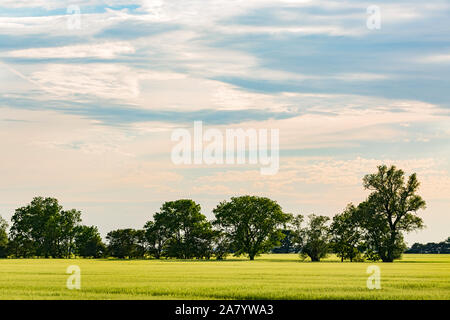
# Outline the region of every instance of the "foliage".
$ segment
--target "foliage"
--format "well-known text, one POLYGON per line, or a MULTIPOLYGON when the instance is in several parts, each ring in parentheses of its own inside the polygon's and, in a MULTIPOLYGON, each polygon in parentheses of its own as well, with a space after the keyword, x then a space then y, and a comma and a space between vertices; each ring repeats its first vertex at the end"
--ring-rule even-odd
POLYGON ((360 251, 363 245, 362 232, 355 213, 357 209, 350 203, 342 213, 334 216, 330 227, 331 243, 333 250, 342 261, 346 259, 352 261, 359 258, 361 255, 360 251))
POLYGON ((161 259, 165 245, 170 238, 170 231, 166 227, 165 223, 161 223, 163 219, 158 219, 157 223, 153 221, 149 221, 144 225, 145 239, 148 246, 148 253, 156 259, 161 259))
POLYGON ((272 251, 274 253, 289 253, 293 252, 296 253, 301 250, 302 236, 302 230, 301 225, 304 219, 302 215, 295 216, 291 215, 290 216, 288 223, 286 223, 281 231, 284 236, 279 247, 274 248, 272 251))
POLYGON ((280 227, 290 219, 290 215, 283 213, 281 207, 274 201, 268 198, 252 196, 243 196, 239 197, 234 197, 229 201, 222 201, 213 211, 216 219, 213 223, 219 230, 227 235, 233 252, 237 256, 247 254, 252 261, 259 254, 271 250, 274 246, 279 245, 283 237, 280 227))
POLYGON ((378 172, 374 174, 369 174, 364 177, 363 182, 365 188, 372 191, 367 200, 358 206, 360 223, 366 231, 366 246, 368 251, 376 252, 383 262, 391 262, 395 259, 399 258, 406 247, 403 240, 403 232, 407 232, 423 228, 423 222, 421 218, 416 215, 418 210, 425 208, 425 202, 420 196, 416 194, 420 184, 414 172, 405 184, 404 172, 394 166, 388 167, 384 165, 378 167, 378 172))
MULTIPOLYGON (((0 217, 0 257, 47 257, 66 258, 76 256, 97 258, 108 255, 119 258, 143 258, 151 256, 158 259, 162 257, 184 259, 209 259, 214 256, 218 260, 225 259, 230 252, 236 256, 247 255, 252 261, 258 255, 271 251, 275 253, 299 252, 303 260, 308 256, 314 261, 321 261, 332 249, 342 260, 363 261, 362 253, 366 259, 375 261, 380 259, 388 263, 400 257, 406 248, 403 233, 423 228, 423 220, 416 215, 418 210, 425 208, 425 202, 417 193, 419 183, 414 172, 405 183, 404 172, 393 166, 389 168, 382 164, 375 174, 367 174, 363 180, 364 187, 371 191, 367 199, 355 207, 351 204, 341 213, 335 216, 329 226, 329 218, 325 216, 310 215, 307 225, 303 227, 303 216, 284 213, 277 202, 265 197, 249 196, 232 197, 229 201, 220 202, 213 211, 215 219, 211 224, 202 213, 200 205, 189 199, 165 202, 151 220, 147 222, 142 230, 128 229, 113 230, 107 234, 108 246, 104 245, 96 226, 81 226, 81 212, 75 209, 64 210, 54 198, 35 197, 30 204, 15 210, 8 238, 6 221, 0 217)), ((408 252, 449 252, 449 239, 446 243, 421 245, 415 243, 408 252)))
POLYGON ((231 244, 230 237, 229 237, 223 232, 219 231, 215 231, 214 242, 214 247, 213 251, 214 255, 217 260, 221 260, 225 259, 232 250, 231 249, 231 244))
POLYGON ((66 211, 59 205, 57 199, 53 198, 49 198, 35 197, 29 205, 16 209, 15 213, 12 218, 12 224, 10 232, 10 247, 14 255, 18 257, 42 256, 47 257, 70 257, 74 252, 74 245, 75 231, 81 220, 81 213, 74 209, 66 211))
POLYGON ((450 252, 450 238, 449 236, 446 240, 438 243, 434 243, 432 242, 424 244, 416 243, 413 244, 412 247, 405 251, 405 253, 424 253, 431 254, 429 253, 438 254, 449 254, 450 252))
POLYGON ((309 219, 306 227, 300 230, 301 240, 301 248, 300 255, 304 260, 308 255, 313 262, 320 261, 320 259, 326 257, 330 248, 329 246, 330 240, 329 228, 327 224, 330 219, 326 216, 316 215, 313 214, 308 216, 309 219))
POLYGON ((110 256, 118 258, 140 258, 144 257, 144 253, 142 241, 142 237, 143 231, 128 228, 126 229, 120 229, 109 232, 106 237, 108 244, 107 248, 110 256))
POLYGON ((147 242, 149 243, 150 251, 157 259, 163 255, 182 259, 203 258, 210 258, 213 252, 212 243, 214 235, 211 225, 203 214, 201 214, 201 207, 193 201, 188 199, 183 199, 175 201, 165 202, 162 206, 159 212, 154 215, 154 221, 147 222, 145 229, 147 242))
POLYGON ((8 238, 7 231, 8 225, 7 221, 0 216, 0 258, 4 258, 8 256, 8 238))
POLYGON ((78 256, 85 257, 89 257, 98 258, 106 254, 106 248, 102 241, 101 237, 96 226, 77 226, 75 234, 75 251, 78 256))

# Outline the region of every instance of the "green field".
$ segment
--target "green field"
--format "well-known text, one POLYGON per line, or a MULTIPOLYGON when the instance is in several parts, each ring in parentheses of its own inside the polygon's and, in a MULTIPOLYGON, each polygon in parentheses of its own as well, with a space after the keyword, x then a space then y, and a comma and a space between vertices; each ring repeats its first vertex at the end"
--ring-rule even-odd
POLYGON ((262 255, 254 261, 239 259, 229 259, 224 261, 136 260, 108 260, 72 259, 68 260, 50 259, 8 259, 0 260, 0 299, 450 299, 450 255, 404 255, 403 259, 392 263, 376 263, 381 269, 381 290, 369 290, 366 286, 367 275, 366 268, 373 263, 360 263, 340 262, 333 257, 318 263, 301 262, 297 255, 292 254, 262 255), (70 290, 66 288, 66 268, 70 265, 78 265, 81 270, 81 290, 70 290))

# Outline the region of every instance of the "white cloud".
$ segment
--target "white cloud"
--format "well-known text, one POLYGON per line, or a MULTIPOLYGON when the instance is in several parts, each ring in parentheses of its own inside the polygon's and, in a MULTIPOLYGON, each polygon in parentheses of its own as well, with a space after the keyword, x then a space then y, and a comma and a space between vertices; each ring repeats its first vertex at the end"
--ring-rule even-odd
POLYGON ((286 196, 295 196, 302 189, 309 189, 309 193, 316 193, 317 201, 321 195, 323 203, 340 203, 345 207, 344 201, 351 201, 341 197, 344 190, 350 199, 354 197, 362 199, 369 193, 362 188, 362 179, 365 174, 376 172, 376 167, 381 164, 394 165, 405 171, 406 175, 417 172, 419 181, 422 182, 419 193, 426 199, 446 199, 450 191, 450 174, 445 168, 445 159, 437 160, 432 158, 406 159, 397 160, 391 159, 358 158, 347 160, 340 160, 329 157, 308 157, 298 158, 285 158, 282 163, 278 174, 271 176, 261 176, 258 170, 228 170, 196 178, 195 185, 203 186, 201 190, 220 188, 244 188, 249 193, 266 193, 275 198, 280 198, 286 196), (337 193, 329 194, 323 192, 324 186, 332 186, 337 193), (348 190, 352 191, 349 197, 348 190))
POLYGON ((436 55, 431 55, 424 57, 423 57, 416 59, 417 62, 426 63, 432 63, 436 64, 441 63, 450 63, 450 54, 434 54, 436 55))
POLYGON ((108 99, 112 99, 129 101, 135 99, 140 93, 138 76, 134 73, 128 67, 117 64, 104 64, 94 63, 92 64, 78 65, 56 64, 47 65, 44 69, 31 73, 30 79, 44 87, 49 91, 59 96, 72 97, 75 101, 78 99, 84 99, 83 95, 108 99))
POLYGON ((7 52, 6 57, 22 58, 43 59, 50 58, 59 58, 63 59, 74 58, 92 58, 111 59, 123 54, 131 54, 135 52, 135 48, 126 42, 106 42, 104 43, 91 44, 83 45, 74 45, 58 47, 36 48, 20 50, 15 50, 7 52))

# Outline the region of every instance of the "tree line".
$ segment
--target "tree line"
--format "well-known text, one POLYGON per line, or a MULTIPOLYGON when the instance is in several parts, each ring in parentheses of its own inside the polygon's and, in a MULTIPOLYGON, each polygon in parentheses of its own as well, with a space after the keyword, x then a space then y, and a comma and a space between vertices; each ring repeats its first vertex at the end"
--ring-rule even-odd
POLYGON ((189 198, 166 202, 141 229, 121 229, 110 231, 106 236, 105 245, 96 226, 81 225, 81 212, 75 209, 64 210, 55 198, 36 197, 27 205, 15 210, 9 231, 7 222, 0 217, 0 257, 38 257, 69 258, 77 256, 98 258, 102 257, 131 258, 224 259, 229 255, 239 256, 244 255, 251 260, 264 252, 298 252, 303 260, 308 257, 313 261, 318 261, 330 253, 335 253, 344 261, 381 260, 387 263, 399 258, 406 248, 403 233, 424 228, 422 219, 417 215, 417 211, 425 208, 425 202, 417 193, 419 185, 415 172, 406 179, 403 171, 393 166, 380 165, 376 173, 366 175, 363 179, 364 188, 371 191, 367 199, 358 205, 348 204, 344 211, 331 218, 314 214, 307 216, 285 213, 277 202, 268 198, 245 195, 221 202, 213 210, 214 218, 211 222, 202 214, 200 205, 189 198))
POLYGON ((437 243, 431 242, 424 244, 418 243, 414 243, 409 249, 404 252, 409 253, 413 253, 424 254, 422 253, 431 254, 450 254, 450 237, 447 238, 447 239, 441 242, 437 243))

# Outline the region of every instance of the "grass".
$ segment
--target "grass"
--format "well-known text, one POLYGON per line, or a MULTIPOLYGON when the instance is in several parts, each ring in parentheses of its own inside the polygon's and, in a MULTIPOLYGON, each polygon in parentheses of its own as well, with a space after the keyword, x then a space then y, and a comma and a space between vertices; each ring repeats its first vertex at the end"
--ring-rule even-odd
POLYGON ((403 259, 392 263, 375 263, 381 270, 381 290, 367 290, 366 281, 369 276, 366 272, 367 267, 373 263, 341 263, 334 256, 319 263, 301 262, 296 254, 272 254, 262 256, 253 261, 238 259, 230 259, 223 261, 136 260, 80 259, 63 260, 59 259, 0 259, 0 299, 446 299, 450 299, 450 255, 404 255, 403 259), (66 288, 66 281, 69 275, 65 273, 68 265, 78 265, 81 269, 81 290, 70 290, 66 288))

